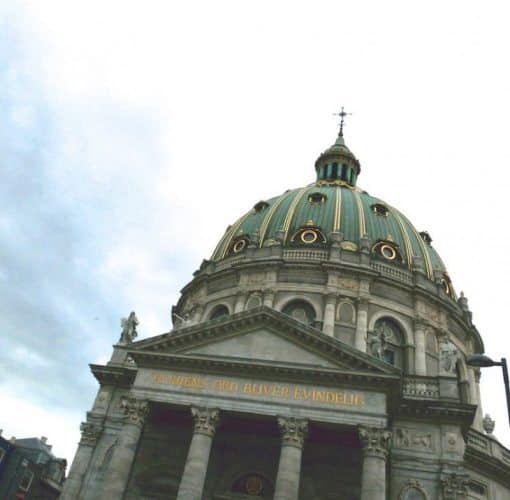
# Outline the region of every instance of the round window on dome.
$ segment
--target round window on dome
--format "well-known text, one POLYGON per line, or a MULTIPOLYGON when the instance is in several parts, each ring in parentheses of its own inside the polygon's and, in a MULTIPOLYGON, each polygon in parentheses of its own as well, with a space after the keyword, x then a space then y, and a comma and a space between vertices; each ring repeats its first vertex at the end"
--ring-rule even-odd
POLYGON ((442 285, 444 291, 449 297, 454 298, 454 295, 453 288, 451 280, 448 275, 448 274, 444 273, 442 278, 441 279, 441 287, 442 285))
POLYGON ((247 236, 243 236, 234 240, 231 244, 229 248, 229 254, 237 254, 243 252, 246 248, 249 242, 249 240, 247 236))
POLYGON ((319 228, 315 227, 305 227, 298 230, 290 239, 291 243, 305 245, 313 245, 326 243, 326 239, 322 232, 319 228))
POLYGON ((318 234, 317 231, 313 230, 309 229, 311 230, 306 230, 301 233, 300 238, 301 242, 305 243, 306 244, 312 244, 316 242, 318 238, 318 234))
POLYGON ((380 241, 373 247, 372 251, 382 257, 386 260, 394 262, 402 262, 402 258, 397 246, 392 242, 384 241, 380 241))

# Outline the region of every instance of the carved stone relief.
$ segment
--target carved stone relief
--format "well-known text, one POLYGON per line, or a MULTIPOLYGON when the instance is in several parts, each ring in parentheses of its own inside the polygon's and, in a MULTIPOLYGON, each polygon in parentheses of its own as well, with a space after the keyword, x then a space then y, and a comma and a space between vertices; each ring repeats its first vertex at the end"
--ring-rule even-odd
POLYGON ((457 474, 453 473, 446 476, 441 479, 441 484, 443 496, 443 500, 463 500, 467 499, 468 489, 467 491, 468 476, 463 474, 457 474))
POLYGON ((395 435, 395 447, 403 449, 414 449, 430 451, 433 449, 433 437, 431 432, 427 432, 412 430, 404 428, 397 428, 395 435))
POLYGON ((444 438, 445 450, 449 452, 455 452, 457 451, 457 447, 458 437, 456 433, 452 432, 446 432, 444 436, 444 438))

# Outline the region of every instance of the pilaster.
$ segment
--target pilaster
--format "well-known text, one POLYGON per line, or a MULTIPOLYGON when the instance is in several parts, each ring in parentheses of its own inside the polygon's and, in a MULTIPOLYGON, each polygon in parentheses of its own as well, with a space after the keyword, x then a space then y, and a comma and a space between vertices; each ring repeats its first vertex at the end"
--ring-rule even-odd
POLYGON ((149 412, 149 403, 145 400, 141 400, 131 396, 122 399, 121 408, 124 414, 124 420, 106 475, 102 492, 102 497, 111 500, 118 500, 122 499, 129 478, 129 474, 133 463, 145 420, 149 412))
POLYGON ((102 431, 102 426, 95 423, 87 422, 83 422, 80 427, 81 433, 81 437, 78 448, 72 463, 71 469, 65 482, 61 496, 61 500, 76 500, 79 496, 80 491, 82 487, 83 481, 89 467, 92 455, 102 431))

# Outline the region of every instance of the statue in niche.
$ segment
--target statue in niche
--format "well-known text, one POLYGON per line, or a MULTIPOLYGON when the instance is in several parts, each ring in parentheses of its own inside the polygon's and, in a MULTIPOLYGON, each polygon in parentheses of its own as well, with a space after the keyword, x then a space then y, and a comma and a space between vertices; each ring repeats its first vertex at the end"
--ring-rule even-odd
POLYGON ((127 318, 121 318, 121 326, 122 330, 120 339, 120 343, 124 343, 127 344, 132 342, 137 336, 137 332, 136 328, 139 323, 138 318, 133 310, 127 318))
POLYGON ((456 363, 458 358, 458 353, 457 349, 454 344, 447 339, 443 339, 440 346, 440 366, 442 371, 446 373, 455 374, 456 367, 456 363))
POLYGON ((384 359, 384 351, 387 341, 391 339, 393 334, 390 324, 389 326, 385 321, 376 324, 372 337, 370 341, 370 353, 375 357, 379 359, 384 359))

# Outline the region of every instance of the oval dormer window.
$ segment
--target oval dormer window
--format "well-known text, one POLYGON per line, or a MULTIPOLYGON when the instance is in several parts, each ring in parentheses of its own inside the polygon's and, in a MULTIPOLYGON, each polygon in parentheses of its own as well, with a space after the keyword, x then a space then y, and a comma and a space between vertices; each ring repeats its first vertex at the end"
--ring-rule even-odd
POLYGON ((321 204, 325 202, 327 198, 323 193, 318 192, 314 192, 308 196, 308 202, 312 204, 321 204))
POLYGON ((389 212, 389 210, 387 206, 381 203, 378 203, 371 205, 371 209, 376 215, 383 216, 388 216, 389 212))
POLYGON ((229 249, 228 254, 233 255, 231 254, 236 254, 240 253, 245 250, 249 242, 249 238, 247 236, 243 236, 235 239, 230 245, 229 249))
POLYGON ((396 262, 402 262, 403 260, 398 248, 393 242, 385 241, 380 241, 374 245, 372 251, 382 257, 386 260, 396 262))

